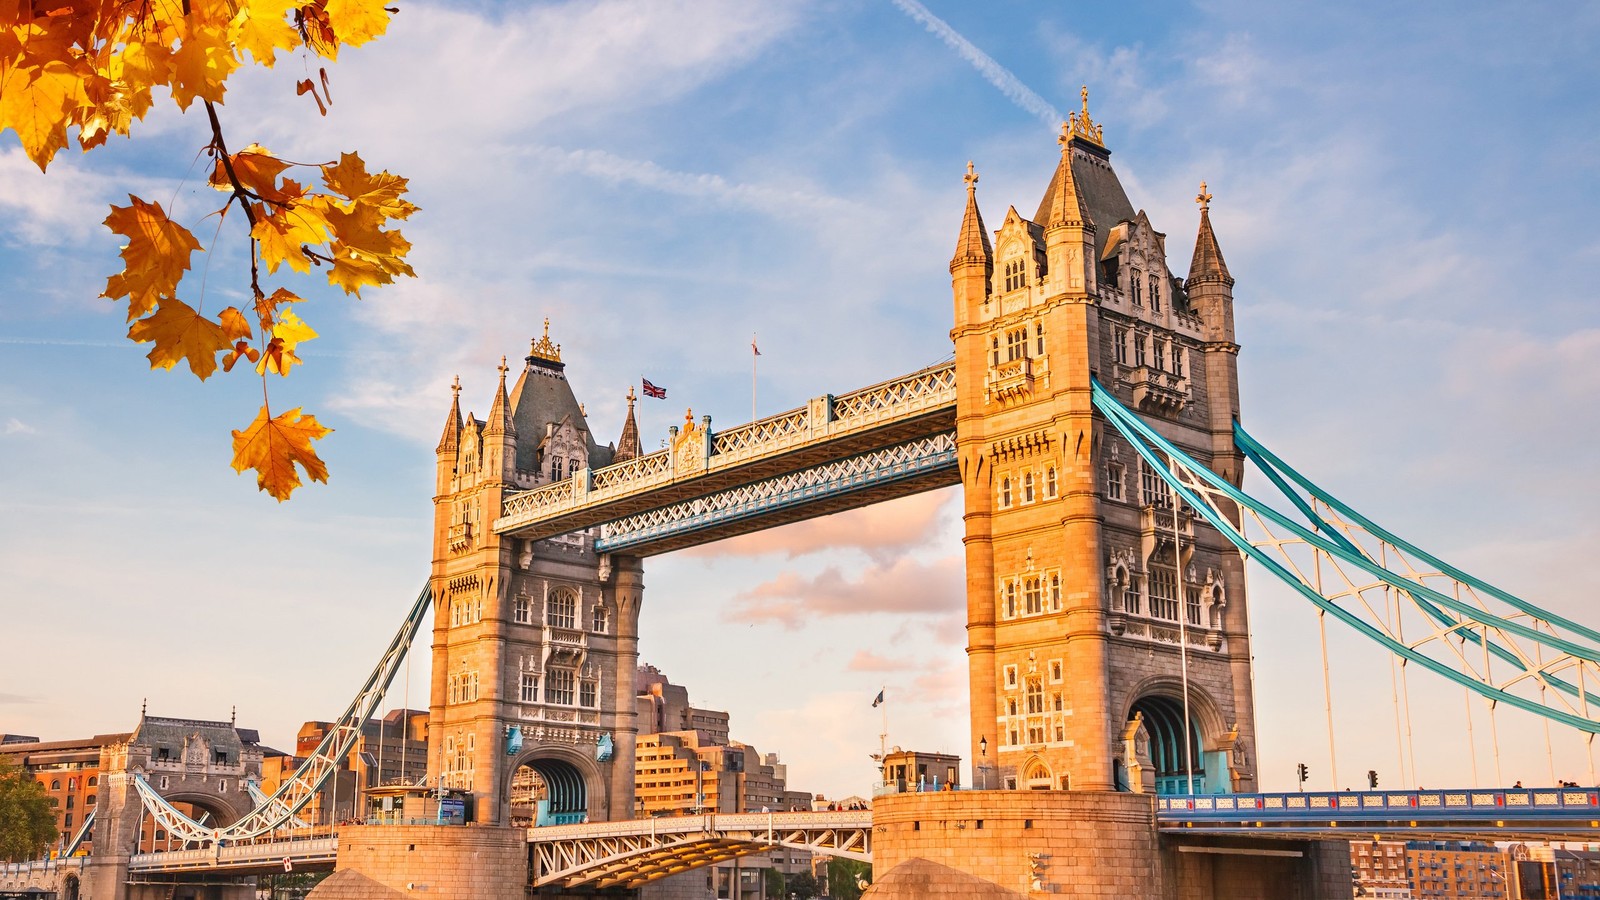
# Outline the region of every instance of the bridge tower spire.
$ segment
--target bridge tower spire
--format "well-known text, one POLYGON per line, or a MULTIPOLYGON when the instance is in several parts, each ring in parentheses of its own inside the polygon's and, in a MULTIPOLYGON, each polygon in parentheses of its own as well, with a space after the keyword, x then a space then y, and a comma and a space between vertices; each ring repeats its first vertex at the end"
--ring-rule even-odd
POLYGON ((1130 203, 1111 165, 1102 127, 1090 117, 1086 88, 1082 107, 1062 125, 1059 159, 1032 221, 1009 209, 989 251, 971 188, 952 274, 957 402, 956 441, 965 501, 971 758, 977 787, 1185 791, 1210 793, 1253 788, 1253 726, 1242 570, 1224 538, 1180 508, 1115 434, 1107 434, 1092 405, 1095 379, 1186 445, 1208 448, 1207 459, 1226 470, 1232 445, 1222 432, 1238 409, 1232 369, 1212 369, 1233 356, 1230 283, 1206 221, 1192 299, 1166 266, 1164 236, 1130 203))

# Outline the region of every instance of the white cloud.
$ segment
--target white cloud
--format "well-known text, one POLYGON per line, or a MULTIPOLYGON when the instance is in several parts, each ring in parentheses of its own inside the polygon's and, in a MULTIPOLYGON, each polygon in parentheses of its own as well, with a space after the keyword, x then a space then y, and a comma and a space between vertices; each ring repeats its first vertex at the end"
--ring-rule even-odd
POLYGON ((32 435, 37 433, 36 428, 14 417, 10 417, 5 422, 3 428, 3 433, 8 436, 13 435, 32 435))
POLYGON ((814 577, 787 571, 738 595, 728 619, 740 623, 775 622, 792 631, 815 619, 886 612, 902 615, 940 614, 965 607, 965 582, 960 558, 955 556, 928 563, 905 557, 886 564, 873 564, 853 578, 838 566, 830 566, 814 577))

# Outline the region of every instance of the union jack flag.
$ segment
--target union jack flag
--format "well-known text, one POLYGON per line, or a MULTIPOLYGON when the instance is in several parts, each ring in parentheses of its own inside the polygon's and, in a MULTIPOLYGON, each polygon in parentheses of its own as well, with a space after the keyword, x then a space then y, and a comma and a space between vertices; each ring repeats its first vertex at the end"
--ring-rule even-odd
POLYGON ((667 389, 656 385, 647 379, 642 379, 642 389, 645 396, 658 399, 666 399, 667 395, 667 389))

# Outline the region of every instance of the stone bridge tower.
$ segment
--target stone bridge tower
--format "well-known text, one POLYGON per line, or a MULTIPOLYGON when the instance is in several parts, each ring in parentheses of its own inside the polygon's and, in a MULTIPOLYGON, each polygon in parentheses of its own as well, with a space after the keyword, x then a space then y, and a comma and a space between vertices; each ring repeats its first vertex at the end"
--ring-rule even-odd
POLYGON ((589 470, 639 454, 631 402, 622 447, 598 444, 566 378, 559 347, 550 341, 547 320, 543 337, 535 340, 509 393, 505 363, 486 419, 460 415, 459 382, 438 448, 432 585, 435 611, 429 738, 429 777, 471 793, 474 822, 511 825, 511 796, 517 769, 527 765, 539 778, 525 775, 518 787, 525 795, 534 781, 542 783, 547 812, 561 821, 599 821, 631 817, 635 734, 633 690, 643 570, 637 558, 596 555, 591 533, 581 531, 536 542, 496 535, 492 527, 506 495, 568 478, 586 478, 589 470))
POLYGON ((1031 221, 1010 207, 991 242, 976 201, 976 177, 969 164, 967 205, 951 267, 954 301, 958 450, 964 487, 972 757, 979 787, 1185 791, 1186 771, 1204 794, 1254 789, 1254 727, 1243 569, 1230 544, 1182 505, 1092 407, 1091 379, 1096 379, 1185 450, 1237 483, 1241 472, 1230 429, 1239 409, 1230 277, 1212 232, 1203 185, 1199 240, 1187 280, 1168 271, 1163 234, 1131 205, 1112 167, 1100 126, 1091 121, 1085 89, 1083 108, 1062 125, 1060 162, 1031 221))

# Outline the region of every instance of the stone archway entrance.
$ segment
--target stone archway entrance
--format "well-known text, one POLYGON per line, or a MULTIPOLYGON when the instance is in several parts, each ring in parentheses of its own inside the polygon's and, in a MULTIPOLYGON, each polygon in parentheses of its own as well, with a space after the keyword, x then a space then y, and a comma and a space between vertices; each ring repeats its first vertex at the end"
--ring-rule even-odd
POLYGON ((510 824, 517 827, 529 827, 583 823, 588 821, 587 792, 583 773, 572 763, 560 759, 534 758, 524 762, 513 771, 510 783, 508 802, 510 824))
POLYGON ((1183 707, 1180 701, 1166 696, 1150 695, 1141 698, 1132 705, 1129 716, 1140 712, 1150 739, 1149 752, 1156 776, 1156 793, 1164 794, 1211 793, 1207 788, 1205 758, 1202 749, 1202 730, 1191 709, 1187 731, 1188 749, 1186 753, 1183 707))

